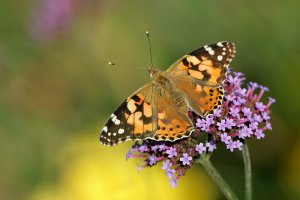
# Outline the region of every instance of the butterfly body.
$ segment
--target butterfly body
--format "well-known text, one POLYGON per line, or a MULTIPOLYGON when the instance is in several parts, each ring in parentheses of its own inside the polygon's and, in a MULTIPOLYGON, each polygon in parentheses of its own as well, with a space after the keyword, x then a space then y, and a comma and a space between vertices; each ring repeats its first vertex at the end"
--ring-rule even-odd
POLYGON ((203 47, 184 56, 173 64, 168 70, 164 71, 151 67, 148 71, 151 81, 128 97, 112 115, 100 133, 100 143, 111 146, 128 140, 150 139, 160 141, 175 141, 182 138, 187 137, 191 134, 194 128, 193 123, 188 115, 189 108, 200 116, 206 116, 220 107, 222 103, 224 92, 221 84, 225 81, 227 67, 235 54, 235 47, 233 43, 227 42, 221 42, 203 47))

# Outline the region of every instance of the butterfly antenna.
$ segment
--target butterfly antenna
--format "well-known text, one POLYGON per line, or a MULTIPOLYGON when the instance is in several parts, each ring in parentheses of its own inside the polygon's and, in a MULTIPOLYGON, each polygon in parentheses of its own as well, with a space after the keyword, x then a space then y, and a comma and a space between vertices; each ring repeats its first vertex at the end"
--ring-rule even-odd
POLYGON ((107 63, 110 65, 116 65, 116 64, 110 61, 107 63))
MULTIPOLYGON (((108 65, 114 66, 117 66, 117 64, 110 61, 109 60, 108 65)), ((135 68, 145 70, 147 71, 148 69, 144 67, 133 67, 135 68)), ((132 68, 131 66, 130 68, 132 68)))
POLYGON ((149 31, 146 31, 145 33, 147 37, 149 45, 150 55, 151 66, 153 67, 152 51, 150 38, 150 34, 149 31))

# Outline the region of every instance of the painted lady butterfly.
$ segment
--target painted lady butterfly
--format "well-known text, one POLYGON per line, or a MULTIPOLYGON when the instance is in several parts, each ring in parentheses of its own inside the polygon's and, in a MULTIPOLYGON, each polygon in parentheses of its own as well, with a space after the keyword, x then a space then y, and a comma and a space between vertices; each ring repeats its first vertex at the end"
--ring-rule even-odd
POLYGON ((100 143, 111 146, 129 140, 149 139, 159 141, 173 141, 190 136, 194 129, 193 123, 188 114, 188 110, 190 109, 200 116, 205 116, 212 113, 221 106, 223 98, 224 92, 222 85, 226 77, 226 72, 229 64, 235 55, 236 52, 234 43, 228 42, 219 42, 215 44, 207 45, 184 56, 173 64, 170 68, 164 71, 151 67, 149 71, 151 82, 139 89, 124 101, 117 110, 113 113, 100 133, 100 143))

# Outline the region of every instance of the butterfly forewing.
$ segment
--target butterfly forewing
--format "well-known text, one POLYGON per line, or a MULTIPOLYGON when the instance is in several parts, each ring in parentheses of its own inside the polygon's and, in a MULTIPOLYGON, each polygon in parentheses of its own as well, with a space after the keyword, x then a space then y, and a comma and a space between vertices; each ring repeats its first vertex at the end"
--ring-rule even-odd
POLYGON ((184 76, 188 76, 203 85, 216 86, 220 86, 224 81, 226 77, 226 72, 229 64, 233 58, 236 52, 234 43, 228 42, 220 42, 212 45, 207 45, 192 52, 186 55, 181 59, 176 62, 167 70, 171 75, 184 76))
POLYGON ((186 55, 178 61, 173 64, 167 71, 170 77, 174 80, 174 84, 182 91, 187 98, 187 102, 190 108, 199 115, 204 116, 213 112, 219 108, 222 103, 224 93, 221 85, 224 81, 226 77, 226 73, 228 66, 235 54, 235 44, 228 42, 221 42, 211 45, 207 45, 192 52, 186 55))
POLYGON ((152 84, 148 84, 140 89, 123 102, 118 108, 110 117, 108 121, 100 133, 100 142, 106 145, 112 146, 121 142, 129 140, 143 139, 147 137, 152 137, 154 134, 156 125, 156 121, 152 119, 156 115, 152 103, 153 99, 152 84))

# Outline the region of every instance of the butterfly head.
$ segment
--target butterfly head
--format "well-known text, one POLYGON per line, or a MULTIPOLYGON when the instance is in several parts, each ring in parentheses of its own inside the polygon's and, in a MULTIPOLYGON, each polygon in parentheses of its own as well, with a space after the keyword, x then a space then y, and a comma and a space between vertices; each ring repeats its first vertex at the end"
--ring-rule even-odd
POLYGON ((151 66, 151 67, 148 68, 148 72, 151 79, 155 78, 159 73, 158 73, 160 70, 151 66))

